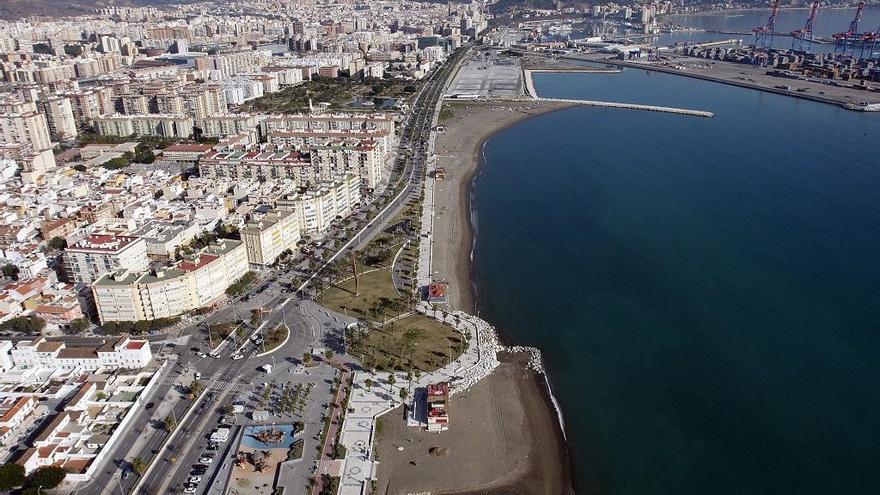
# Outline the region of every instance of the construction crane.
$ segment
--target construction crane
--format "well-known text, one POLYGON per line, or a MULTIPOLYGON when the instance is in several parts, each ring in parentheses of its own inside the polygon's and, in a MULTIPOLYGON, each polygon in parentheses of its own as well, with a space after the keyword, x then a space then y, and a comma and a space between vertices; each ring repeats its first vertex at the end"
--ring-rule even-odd
POLYGON ((880 44, 880 24, 874 32, 866 32, 863 36, 863 40, 862 55, 863 57, 865 48, 870 44, 870 49, 868 58, 871 59, 875 58, 875 54, 879 55, 877 52, 878 44, 880 44))
POLYGON ((851 22, 847 31, 843 33, 838 33, 834 35, 835 45, 835 53, 840 52, 845 55, 846 53, 851 51, 858 34, 858 30, 865 4, 863 0, 858 5, 856 13, 853 20, 851 22))
POLYGON ((803 28, 791 32, 792 38, 792 50, 796 51, 809 53, 810 51, 813 40, 813 28, 819 6, 819 2, 814 0, 810 14, 803 28))
POLYGON ((772 48, 773 38, 775 31, 775 23, 779 8, 779 0, 775 0, 771 13, 765 25, 754 28, 753 32, 755 35, 755 46, 762 48, 772 48))

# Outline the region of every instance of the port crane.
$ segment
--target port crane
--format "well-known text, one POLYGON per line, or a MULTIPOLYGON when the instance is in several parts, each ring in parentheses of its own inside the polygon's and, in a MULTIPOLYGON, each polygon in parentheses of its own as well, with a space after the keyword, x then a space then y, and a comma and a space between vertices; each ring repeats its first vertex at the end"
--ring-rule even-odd
POLYGON ((791 32, 792 38, 792 44, 791 49, 794 51, 804 52, 809 53, 813 42, 813 28, 819 6, 819 2, 814 0, 810 14, 803 28, 791 32))
POLYGON ((766 49, 768 48, 772 48, 773 39, 775 32, 775 23, 779 8, 780 0, 775 0, 773 6, 771 13, 765 25, 754 28, 753 32, 755 36, 755 46, 766 49))
POLYGON ((871 59, 875 58, 875 55, 880 55, 877 52, 878 44, 880 44, 880 24, 874 32, 868 32, 864 33, 862 40, 862 58, 864 58, 864 52, 866 47, 870 44, 870 50, 869 48, 868 58, 871 59))
POLYGON ((838 33, 834 35, 835 45, 835 53, 839 52, 845 55, 849 52, 851 53, 858 37, 858 32, 859 24, 861 20, 865 4, 862 0, 858 5, 856 13, 853 20, 851 22, 847 31, 842 33, 838 33))

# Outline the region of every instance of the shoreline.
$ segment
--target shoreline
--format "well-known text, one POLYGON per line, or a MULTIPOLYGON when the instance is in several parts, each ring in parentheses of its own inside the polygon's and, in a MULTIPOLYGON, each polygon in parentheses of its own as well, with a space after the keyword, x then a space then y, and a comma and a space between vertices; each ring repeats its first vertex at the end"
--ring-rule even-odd
MULTIPOLYGON (((479 222, 474 203, 474 190, 476 182, 486 162, 485 145, 494 136, 515 125, 540 115, 579 106, 575 103, 528 101, 492 102, 443 103, 454 110, 445 134, 438 136, 437 145, 438 167, 446 168, 449 186, 444 188, 439 180, 435 186, 435 203, 449 207, 456 206, 452 215, 443 215, 443 209, 434 224, 434 270, 444 276, 452 287, 448 309, 461 310, 479 316, 479 285, 474 251, 479 230, 479 222), (436 239, 447 239, 451 242, 436 243, 436 239)), ((540 481, 562 475, 565 481, 553 488, 561 493, 574 493, 573 481, 562 410, 554 394, 551 380, 542 363, 539 349, 514 346, 510 338, 500 329, 496 328, 497 340, 506 348, 498 354, 528 355, 528 363, 520 363, 524 373, 530 373, 535 387, 521 387, 523 408, 530 410, 525 428, 536 431, 553 432, 553 446, 542 445, 545 451, 536 455, 544 461, 532 463, 512 480, 505 480, 499 484, 485 487, 478 492, 458 491, 461 495, 473 493, 550 493, 547 486, 540 486, 540 481), (526 489, 522 492, 512 492, 515 488, 526 489), (528 491, 527 486, 537 491, 528 491)))

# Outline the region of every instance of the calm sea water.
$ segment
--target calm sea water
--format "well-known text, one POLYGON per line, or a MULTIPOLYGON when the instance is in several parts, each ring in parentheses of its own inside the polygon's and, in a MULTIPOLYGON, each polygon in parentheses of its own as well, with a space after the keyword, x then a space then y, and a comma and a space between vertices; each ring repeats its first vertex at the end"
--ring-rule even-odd
MULTIPOLYGON (((769 9, 746 12, 731 12, 707 14, 670 16, 668 20, 679 25, 713 30, 749 32, 754 28, 765 24, 770 13, 769 9)), ((830 36, 836 33, 846 31, 855 14, 855 9, 819 9, 814 26, 815 36, 830 36)), ((735 35, 715 33, 696 32, 664 34, 657 37, 654 43, 663 46, 678 42, 697 43, 733 39, 735 35)), ((804 26, 809 15, 809 9, 781 9, 778 14, 775 26, 778 33, 789 33, 804 26)), ((859 31, 874 31, 880 29, 880 8, 865 8, 859 31)), ((773 43, 774 48, 790 48, 792 39, 788 37, 776 37, 773 43)), ((812 51, 817 53, 833 51, 833 44, 813 44, 812 51)), ((754 42, 753 36, 745 36, 742 41, 748 45, 754 42)))
POLYGON ((620 75, 540 74, 535 82, 541 95, 651 103, 711 110, 718 116, 706 119, 622 110, 577 108, 537 117, 500 133, 486 144, 487 162, 474 184, 478 231, 475 256, 482 314, 519 344, 540 346, 564 414, 578 493, 625 494, 873 494, 880 488, 880 156, 880 116, 854 113, 826 105, 674 76, 627 69, 620 75))

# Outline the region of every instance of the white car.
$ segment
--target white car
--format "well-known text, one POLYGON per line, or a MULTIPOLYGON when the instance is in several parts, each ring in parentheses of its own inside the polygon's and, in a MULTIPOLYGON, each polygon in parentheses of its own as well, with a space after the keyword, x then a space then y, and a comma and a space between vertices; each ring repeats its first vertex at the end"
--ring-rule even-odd
POLYGON ((186 487, 188 488, 184 488, 183 493, 188 494, 194 494, 197 492, 197 488, 195 487, 186 487))
POLYGON ((198 483, 203 479, 199 476, 192 476, 188 478, 188 483, 198 483))
POLYGON ((232 360, 239 360, 244 358, 245 356, 241 354, 233 354, 231 357, 232 360))
POLYGON ((203 352, 196 352, 195 355, 200 358, 205 358, 208 356, 203 352))
POLYGON ((200 463, 205 464, 211 464, 213 461, 213 457, 203 456, 198 459, 199 464, 200 463))

